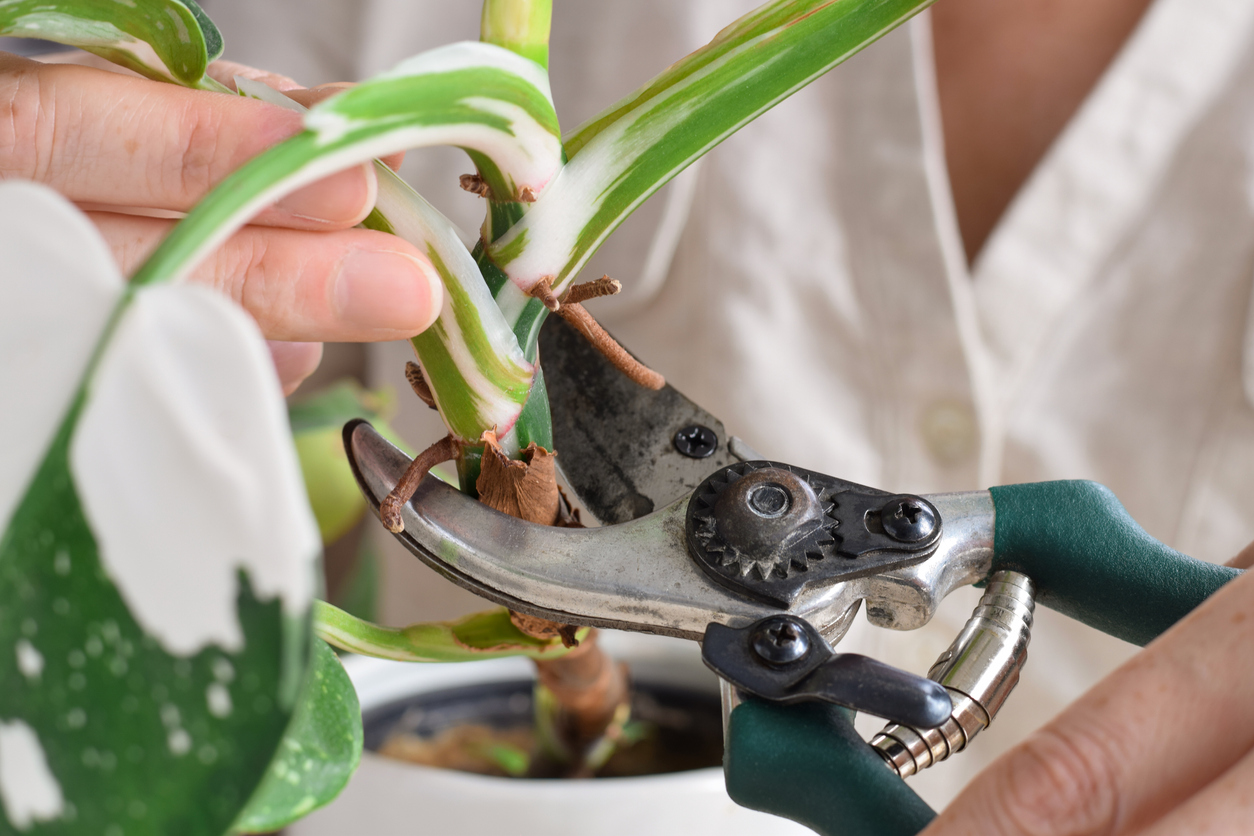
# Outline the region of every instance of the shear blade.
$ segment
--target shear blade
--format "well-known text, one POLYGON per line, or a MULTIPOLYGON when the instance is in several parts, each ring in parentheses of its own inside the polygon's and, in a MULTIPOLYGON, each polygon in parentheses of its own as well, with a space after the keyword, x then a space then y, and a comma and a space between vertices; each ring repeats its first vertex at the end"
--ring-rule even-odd
MULTIPOLYGON (((688 555, 685 537, 686 496, 640 519, 616 525, 585 529, 559 528, 528 523, 490 509, 429 475, 402 511, 405 530, 396 537, 421 560, 452 581, 485 598, 515 610, 563 622, 700 639, 709 623, 746 623, 780 611, 776 607, 737 596, 711 580, 688 555)), ((345 448, 358 483, 375 512, 408 467, 410 459, 361 419, 344 426, 345 448)), ((826 608, 830 594, 812 596, 792 611, 826 608)))
POLYGON ((603 525, 622 523, 644 516, 690 494, 713 471, 739 461, 732 448, 739 442, 728 436, 722 422, 669 385, 653 392, 628 379, 571 326, 559 317, 549 317, 540 335, 540 354, 551 410, 557 462, 566 483, 583 506, 603 525), (712 432, 717 444, 708 457, 696 458, 682 454, 674 444, 677 432, 700 426, 712 432))

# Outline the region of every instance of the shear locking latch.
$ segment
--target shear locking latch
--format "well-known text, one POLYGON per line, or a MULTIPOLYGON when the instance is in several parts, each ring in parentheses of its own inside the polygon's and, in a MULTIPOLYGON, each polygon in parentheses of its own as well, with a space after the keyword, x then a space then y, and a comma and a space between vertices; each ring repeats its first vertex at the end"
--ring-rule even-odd
POLYGON ((790 607, 806 587, 863 577, 919 563, 934 552, 941 538, 942 520, 935 506, 918 496, 896 495, 796 467, 768 461, 751 461, 720 468, 698 487, 689 501, 686 523, 689 550, 703 570, 722 585, 735 591, 782 608, 790 607))
POLYGON ((704 664, 741 691, 772 702, 787 703, 818 701, 836 704, 917 728, 934 728, 949 719, 952 709, 949 692, 940 683, 906 672, 858 654, 836 654, 812 625, 794 616, 776 614, 741 629, 712 622, 706 629, 702 652, 704 664))

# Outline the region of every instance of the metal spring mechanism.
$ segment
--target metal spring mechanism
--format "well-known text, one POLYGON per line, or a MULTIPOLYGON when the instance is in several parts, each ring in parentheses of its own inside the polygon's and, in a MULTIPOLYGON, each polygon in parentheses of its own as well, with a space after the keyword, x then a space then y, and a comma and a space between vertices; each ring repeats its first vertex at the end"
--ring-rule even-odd
POLYGON ((929 671, 929 678, 944 685, 950 693, 953 709, 950 718, 937 729, 918 729, 891 723, 872 739, 871 745, 900 777, 906 778, 964 749, 977 734, 989 725, 1018 681, 1021 668, 1026 660, 1034 609, 1033 584, 1027 576, 1013 571, 1002 571, 991 576, 985 593, 961 633, 929 671))

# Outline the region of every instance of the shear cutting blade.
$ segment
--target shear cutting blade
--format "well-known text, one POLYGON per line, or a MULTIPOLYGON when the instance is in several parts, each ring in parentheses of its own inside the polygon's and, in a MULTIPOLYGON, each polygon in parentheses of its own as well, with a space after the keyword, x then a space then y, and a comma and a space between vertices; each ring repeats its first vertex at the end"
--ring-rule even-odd
POLYGON ((622 523, 650 513, 690 494, 711 472, 740 460, 731 451, 732 442, 720 421, 669 385, 658 391, 649 390, 628 379, 614 367, 572 327, 558 317, 549 317, 540 336, 540 351, 552 412, 555 447, 563 477, 583 505, 604 525, 622 523), (694 427, 703 427, 713 432, 716 446, 711 455, 700 458, 684 455, 675 446, 676 433, 694 427))
MULTIPOLYGON (((428 475, 402 513, 405 529, 397 538, 418 557, 452 581, 488 599, 511 608, 561 622, 658 633, 699 640, 709 622, 746 623, 780 611, 776 607, 736 595, 715 582, 689 557, 685 540, 686 496, 645 517, 613 526, 573 529, 536 525, 496 512, 428 475)), ((407 469, 410 459, 361 419, 345 425, 344 444, 361 489, 375 510, 407 469)), ((804 598, 792 611, 829 620, 850 608, 840 584, 804 598)))

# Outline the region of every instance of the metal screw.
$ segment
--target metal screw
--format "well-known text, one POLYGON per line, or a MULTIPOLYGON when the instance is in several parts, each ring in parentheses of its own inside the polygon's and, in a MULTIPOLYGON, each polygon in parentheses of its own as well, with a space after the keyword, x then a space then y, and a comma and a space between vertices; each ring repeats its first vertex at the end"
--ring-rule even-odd
POLYGON ((892 500, 881 509, 881 522, 886 534, 898 542, 911 543, 922 541, 931 535, 936 527, 936 515, 929 505, 920 500, 912 498, 892 500))
POLYGON ((763 518, 773 519, 782 516, 792 507, 792 497, 788 490, 782 485, 771 482, 755 486, 750 492, 747 498, 749 506, 754 513, 763 518))
POLYGON ((792 618, 784 616, 776 616, 761 622, 751 636, 750 643, 755 654, 768 663, 775 665, 784 665, 801 660, 807 655, 810 649, 810 644, 804 627, 792 618))
POLYGON ((679 430, 674 436, 673 443, 678 452, 687 457, 699 459, 709 457, 716 451, 718 444, 718 437, 714 431, 702 425, 690 425, 679 430))

